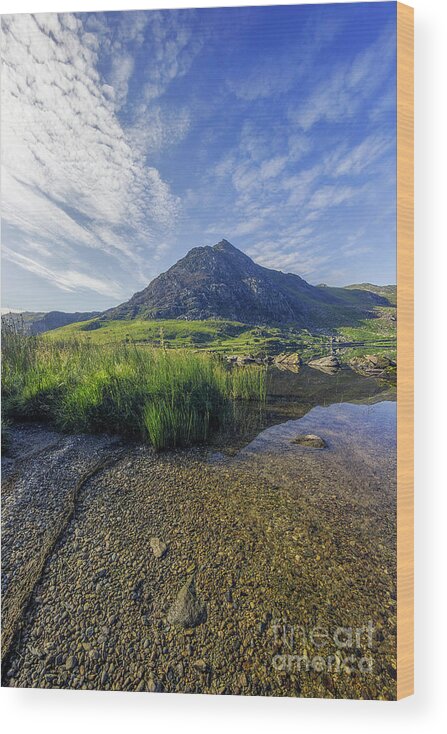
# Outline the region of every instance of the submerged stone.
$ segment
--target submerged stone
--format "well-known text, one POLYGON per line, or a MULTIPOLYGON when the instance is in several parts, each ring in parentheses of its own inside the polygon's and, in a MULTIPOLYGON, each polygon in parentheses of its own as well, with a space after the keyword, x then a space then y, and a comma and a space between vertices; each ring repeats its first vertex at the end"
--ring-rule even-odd
POLYGON ((194 578, 190 577, 182 587, 168 612, 167 619, 170 624, 187 628, 191 628, 197 626, 206 620, 206 606, 197 596, 194 578))
POLYGON ((326 442, 320 437, 316 435, 310 434, 303 434, 295 437, 291 442, 306 447, 322 449, 327 446, 326 442))

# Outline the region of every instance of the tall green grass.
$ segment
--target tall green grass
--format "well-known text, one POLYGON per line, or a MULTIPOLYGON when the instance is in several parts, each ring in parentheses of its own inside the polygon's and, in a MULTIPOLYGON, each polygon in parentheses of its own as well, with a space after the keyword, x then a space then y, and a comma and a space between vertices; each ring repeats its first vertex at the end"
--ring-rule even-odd
POLYGON ((206 442, 212 432, 222 425, 234 402, 240 400, 265 401, 265 369, 258 367, 229 368, 215 356, 183 350, 152 349, 124 343, 100 346, 74 340, 58 342, 24 334, 13 325, 4 324, 2 331, 2 395, 6 418, 15 417, 49 420, 64 431, 105 432, 136 435, 145 438, 158 449, 206 442))

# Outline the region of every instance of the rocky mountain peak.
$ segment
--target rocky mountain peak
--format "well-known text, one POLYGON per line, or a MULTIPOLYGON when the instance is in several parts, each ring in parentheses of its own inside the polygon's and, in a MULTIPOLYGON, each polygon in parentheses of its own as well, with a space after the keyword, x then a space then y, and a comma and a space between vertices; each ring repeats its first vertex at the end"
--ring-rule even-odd
POLYGON ((134 294, 130 300, 105 313, 103 318, 120 319, 184 319, 189 320, 222 319, 252 324, 281 324, 288 323, 308 328, 320 327, 334 321, 336 307, 345 311, 345 304, 329 289, 318 288, 309 284, 297 275, 287 274, 260 266, 225 239, 212 246, 195 247, 167 271, 156 278, 142 291, 134 294))

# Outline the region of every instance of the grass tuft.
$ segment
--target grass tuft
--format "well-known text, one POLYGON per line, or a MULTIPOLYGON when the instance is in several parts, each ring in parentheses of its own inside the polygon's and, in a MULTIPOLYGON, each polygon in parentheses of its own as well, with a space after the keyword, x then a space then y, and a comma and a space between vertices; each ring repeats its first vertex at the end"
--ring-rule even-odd
POLYGON ((5 416, 48 420, 64 431, 104 432, 134 435, 145 438, 158 449, 206 442, 211 434, 222 424, 231 406, 238 400, 265 401, 266 382, 265 369, 254 366, 231 369, 214 355, 183 350, 168 350, 118 343, 99 346, 82 340, 57 341, 24 334, 15 324, 4 323, 2 329, 2 391, 5 416))

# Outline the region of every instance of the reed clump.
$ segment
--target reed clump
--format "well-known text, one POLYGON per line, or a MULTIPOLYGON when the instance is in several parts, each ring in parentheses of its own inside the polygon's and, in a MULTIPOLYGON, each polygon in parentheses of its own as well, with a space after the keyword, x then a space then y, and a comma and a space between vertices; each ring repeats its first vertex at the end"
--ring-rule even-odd
POLYGON ((158 449, 203 443, 222 423, 236 400, 265 401, 266 386, 265 368, 254 366, 231 368, 212 355, 184 350, 142 347, 126 343, 99 346, 76 340, 57 341, 26 334, 14 324, 2 324, 2 393, 5 419, 14 418, 48 420, 63 431, 104 432, 141 436, 158 449))

